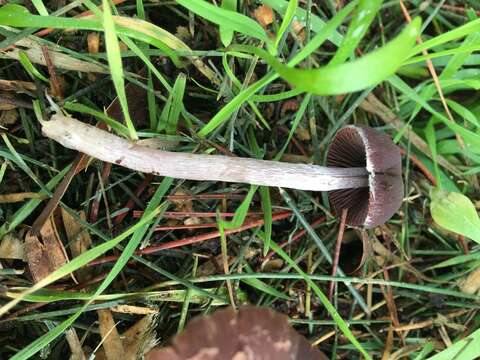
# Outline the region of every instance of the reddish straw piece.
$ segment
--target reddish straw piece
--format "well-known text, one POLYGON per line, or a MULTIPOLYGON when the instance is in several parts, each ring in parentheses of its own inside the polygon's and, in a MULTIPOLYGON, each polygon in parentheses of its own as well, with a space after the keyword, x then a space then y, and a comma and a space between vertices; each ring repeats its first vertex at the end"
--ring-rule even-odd
MULTIPOLYGON (((185 238, 173 241, 144 248, 136 251, 135 255, 144 255, 151 254, 165 250, 193 244, 220 237, 219 231, 215 231, 204 234, 185 238)), ((260 226, 264 224, 264 219, 257 219, 247 223, 237 229, 225 230, 225 235, 236 233, 256 227, 260 226)), ((120 256, 111 255, 113 256, 108 256, 91 261, 87 266, 92 266, 112 262, 118 259, 120 256)), ((277 221, 285 219, 293 214, 289 211, 273 214, 272 221, 277 221)))

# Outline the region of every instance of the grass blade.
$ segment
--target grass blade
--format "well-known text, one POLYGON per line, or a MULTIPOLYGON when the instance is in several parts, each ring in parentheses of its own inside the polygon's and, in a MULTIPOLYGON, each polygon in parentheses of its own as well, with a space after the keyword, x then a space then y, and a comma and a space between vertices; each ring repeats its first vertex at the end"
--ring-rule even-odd
POLYGON ((420 18, 415 18, 398 36, 383 47, 357 60, 339 65, 327 66, 317 69, 307 69, 293 68, 283 64, 264 50, 250 46, 238 45, 231 47, 235 50, 252 53, 264 59, 283 78, 291 84, 304 91, 318 95, 338 95, 362 90, 376 85, 385 80, 401 67, 409 51, 414 45, 420 30, 421 22, 420 18))
MULTIPOLYGON (((220 36, 222 43, 226 47, 230 45, 233 39, 234 32, 231 28, 223 26, 220 26, 219 29, 220 36)), ((237 8, 237 0, 223 0, 221 6, 222 9, 235 12, 237 8)))
POLYGON ((128 129, 130 139, 134 141, 139 139, 129 113, 124 80, 122 60, 115 25, 108 0, 102 0, 103 8, 103 23, 105 35, 106 51, 112 79, 122 110, 126 125, 128 129))

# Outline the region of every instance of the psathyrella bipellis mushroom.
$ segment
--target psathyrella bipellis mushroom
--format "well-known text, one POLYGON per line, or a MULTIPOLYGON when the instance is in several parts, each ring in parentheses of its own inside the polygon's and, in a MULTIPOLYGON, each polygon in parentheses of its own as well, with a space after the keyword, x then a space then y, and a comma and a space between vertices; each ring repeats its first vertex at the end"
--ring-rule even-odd
POLYGON ((233 182, 316 191, 329 191, 330 202, 337 213, 344 209, 348 211, 346 224, 353 226, 363 226, 369 228, 382 224, 390 218, 400 206, 403 196, 403 184, 401 170, 401 158, 399 149, 386 134, 365 126, 346 126, 338 131, 329 148, 326 166, 299 164, 215 155, 202 155, 158 150, 136 144, 108 132, 69 117, 54 115, 51 120, 42 122, 43 134, 68 148, 76 150, 104 161, 117 164, 134 170, 157 175, 191 180, 218 181, 233 182))
POLYGON ((266 308, 251 306, 245 306, 236 311, 231 308, 217 310, 214 314, 193 319, 187 326, 174 340, 172 346, 154 349, 145 356, 146 360, 296 360, 327 360, 326 356, 317 349, 312 347, 309 342, 289 325, 286 316, 266 308))

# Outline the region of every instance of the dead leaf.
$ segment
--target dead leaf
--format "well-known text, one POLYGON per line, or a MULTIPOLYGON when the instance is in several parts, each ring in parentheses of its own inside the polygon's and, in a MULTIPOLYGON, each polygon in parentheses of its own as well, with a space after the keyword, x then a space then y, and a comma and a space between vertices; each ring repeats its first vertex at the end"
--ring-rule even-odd
POLYGON ((274 14, 273 9, 266 5, 263 5, 254 10, 254 16, 261 26, 265 28, 272 24, 274 20, 274 14))
MULTIPOLYGON (((22 202, 28 199, 44 199, 48 196, 37 193, 31 192, 23 192, 21 193, 16 193, 6 194, 0 195, 0 203, 9 203, 22 202)), ((0 120, 0 124, 2 124, 1 119, 0 120)))
MULTIPOLYGON (((1 101, 0 104, 0 111, 9 110, 15 109, 16 107, 15 105, 6 101, 1 101)), ((7 99, 6 100, 15 98, 14 97, 14 94, 10 92, 5 91, 1 91, 0 93, 0 97, 3 98, 7 99)))
POLYGON ((113 360, 124 359, 124 355, 125 353, 122 341, 118 333, 111 311, 108 309, 102 309, 97 311, 99 320, 99 329, 102 339, 102 344, 105 354, 107 360, 113 360))
POLYGON ((175 36, 181 40, 181 41, 188 42, 192 37, 190 32, 188 28, 184 26, 177 26, 175 36))
MULTIPOLYGON (((187 199, 181 199, 172 201, 174 204, 177 211, 182 212, 194 212, 193 207, 193 202, 191 198, 187 199)), ((202 223, 202 222, 201 218, 197 217, 189 217, 184 220, 184 225, 198 225, 202 223)), ((183 196, 189 195, 186 191, 180 188, 176 191, 174 195, 178 195, 183 196)))
POLYGON ((480 268, 478 268, 470 273, 465 279, 459 281, 459 285, 458 285, 461 291, 467 294, 476 294, 480 289, 480 268))
MULTIPOLYGON (((135 122, 135 125, 141 127, 147 125, 148 116, 147 93, 145 89, 132 83, 128 83, 125 87, 126 96, 130 113, 135 122)), ((124 122, 123 112, 117 96, 107 109, 107 114, 111 117, 120 122, 124 122)), ((137 75, 144 77, 147 75, 147 68, 142 68, 137 75)), ((158 90, 159 84, 155 79, 154 84, 154 88, 158 90)))
POLYGON ((311 139, 311 134, 309 130, 302 126, 300 126, 296 129, 295 133, 299 139, 299 140, 304 141, 310 141, 311 139))
POLYGON ((147 307, 134 306, 130 305, 119 305, 111 307, 111 312, 124 313, 142 315, 155 314, 159 312, 155 309, 147 307))
MULTIPOLYGON (((50 49, 49 49, 53 64, 57 68, 75 71, 86 72, 107 73, 109 70, 98 65, 79 60, 63 53, 50 49)), ((23 50, 31 61, 36 64, 47 65, 41 49, 41 45, 30 38, 23 38, 15 43, 16 46, 26 48, 23 50)), ((19 60, 20 56, 19 54, 20 50, 17 48, 0 51, 0 53, 9 58, 19 60)))
POLYGON ((8 91, 12 91, 18 93, 32 92, 36 91, 36 87, 35 83, 31 82, 15 80, 6 80, 0 79, 0 90, 8 91))
MULTIPOLYGON (((61 207, 61 212, 64 226, 73 259, 88 250, 92 244, 92 241, 88 230, 71 215, 65 210, 61 207)), ((87 269, 79 269, 76 273, 79 278, 82 282, 89 278, 89 274, 87 269)), ((84 211, 80 211, 78 214, 81 220, 86 220, 86 216, 84 211)))
POLYGON ((295 20, 292 23, 292 28, 295 33, 300 41, 303 43, 305 39, 305 26, 301 23, 295 20))
POLYGON ((281 104, 280 115, 282 117, 284 117, 287 112, 294 113, 298 110, 300 105, 298 101, 299 100, 293 99, 285 101, 281 104))
POLYGON ((99 52, 100 42, 100 38, 99 33, 95 32, 93 32, 88 34, 87 38, 88 52, 91 54, 96 54, 99 52))
POLYGON ((48 276, 50 273, 56 270, 69 261, 68 260, 65 250, 61 242, 52 217, 50 217, 45 223, 40 232, 42 241, 37 237, 32 235, 28 231, 25 241, 25 254, 34 282, 37 282, 48 276))
POLYGON ((5 125, 13 125, 18 119, 18 113, 16 109, 11 109, 13 110, 9 110, 3 111, 0 115, 0 126, 5 125))
POLYGON ((3 238, 0 244, 0 258, 5 259, 17 259, 24 260, 25 258, 24 245, 22 240, 13 233, 7 233, 3 238))
POLYGON ((134 360, 142 358, 142 356, 153 348, 156 344, 156 338, 155 327, 157 319, 157 315, 149 315, 145 316, 121 335, 124 342, 125 354, 125 360, 134 360))
MULTIPOLYGON (((217 256, 209 258, 209 260, 200 265, 197 269, 197 275, 200 276, 207 276, 222 273, 222 267, 221 265, 223 261, 222 256, 222 254, 217 255, 217 256)), ((235 257, 229 256, 228 257, 228 265, 232 265, 235 259, 235 257)))
POLYGON ((262 271, 267 272, 276 271, 280 270, 283 266, 284 263, 282 259, 272 259, 263 264, 262 265, 262 271))
MULTIPOLYGON (((145 316, 127 330, 119 337, 121 340, 123 345, 124 353, 120 359, 125 360, 134 360, 141 359, 143 355, 152 349, 156 344, 156 335, 155 330, 157 318, 156 314, 152 314, 145 316)), ((106 356, 104 349, 100 349, 95 355, 95 360, 108 360, 111 358, 106 356)))

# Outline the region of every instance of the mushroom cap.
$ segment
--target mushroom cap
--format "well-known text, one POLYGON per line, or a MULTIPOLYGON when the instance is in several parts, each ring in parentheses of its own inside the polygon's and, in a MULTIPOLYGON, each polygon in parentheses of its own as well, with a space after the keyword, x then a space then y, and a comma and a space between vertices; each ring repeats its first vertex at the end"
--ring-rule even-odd
POLYGON ((290 326, 285 315, 279 314, 267 308, 251 306, 245 306, 236 311, 231 308, 222 309, 217 311, 212 315, 197 318, 190 322, 182 333, 175 338, 172 346, 154 349, 146 355, 146 360, 282 360, 327 360, 326 356, 318 350, 312 347, 310 343, 290 326))
POLYGON ((337 167, 365 167, 369 173, 369 188, 346 189, 330 191, 328 195, 330 203, 338 215, 343 209, 348 209, 346 223, 351 226, 362 226, 370 228, 383 224, 396 212, 401 205, 404 193, 403 189, 402 168, 400 150, 387 135, 367 126, 356 125, 344 127, 337 132, 329 148, 327 156, 327 165, 337 167))

